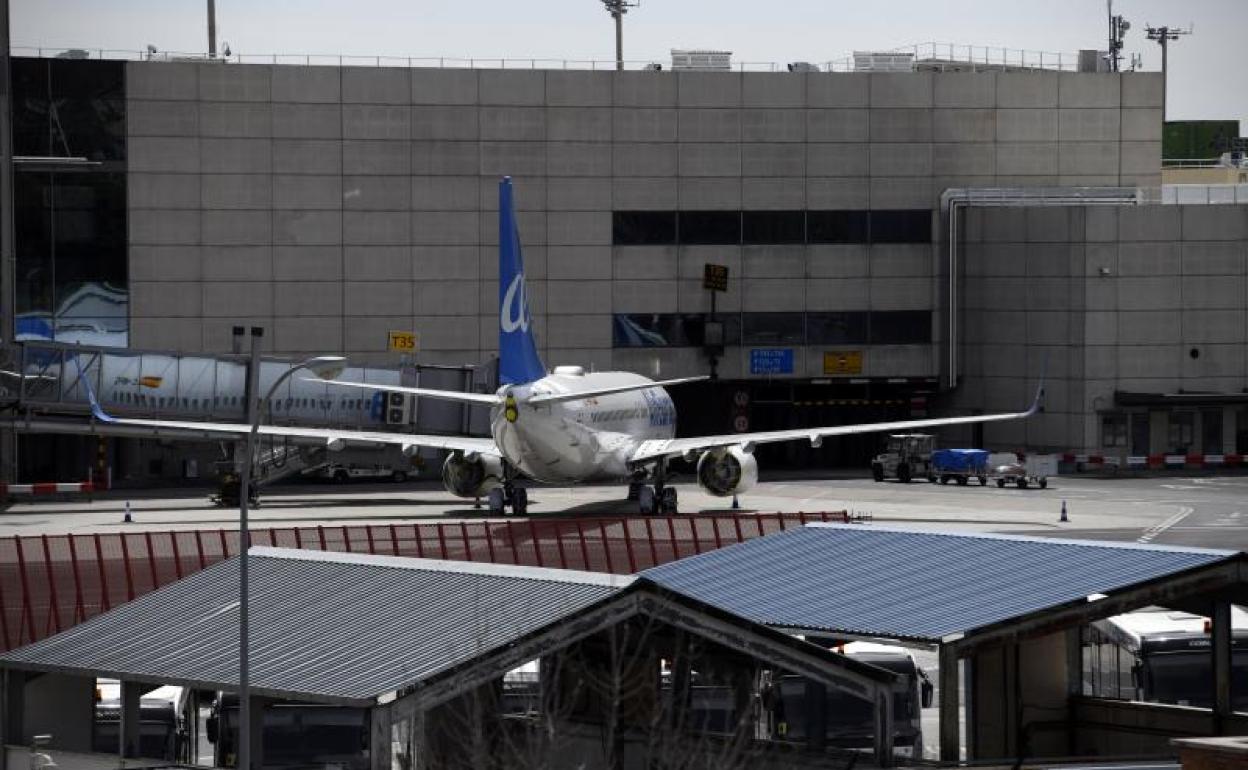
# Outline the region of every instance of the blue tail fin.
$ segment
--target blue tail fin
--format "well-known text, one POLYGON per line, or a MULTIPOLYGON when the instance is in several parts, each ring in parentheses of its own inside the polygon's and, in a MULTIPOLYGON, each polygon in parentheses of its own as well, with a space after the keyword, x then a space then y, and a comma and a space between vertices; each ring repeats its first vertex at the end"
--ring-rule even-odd
POLYGON ((80 382, 84 385, 87 392, 91 411, 95 418, 102 422, 113 423, 117 419, 104 412, 97 398, 91 383, 90 377, 87 372, 84 372, 78 356, 74 353, 73 360, 77 367, 80 382))
POLYGON ((522 253, 513 207, 511 179, 505 176, 499 183, 499 352, 500 356, 499 377, 503 384, 521 384, 538 380, 545 376, 546 371, 538 353, 532 330, 532 320, 526 291, 522 253))

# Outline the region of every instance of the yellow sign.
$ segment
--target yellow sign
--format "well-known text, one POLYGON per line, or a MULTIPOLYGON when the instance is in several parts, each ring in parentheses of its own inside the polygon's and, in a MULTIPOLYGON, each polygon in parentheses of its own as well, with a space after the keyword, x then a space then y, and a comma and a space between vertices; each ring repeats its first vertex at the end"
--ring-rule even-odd
POLYGON ((823 356, 823 373, 827 375, 853 375, 862 374, 863 351, 856 350, 854 351, 826 351, 823 356))
POLYGON ((396 331, 390 331, 388 335, 388 347, 390 351, 405 353, 414 353, 419 351, 419 336, 416 332, 396 331))

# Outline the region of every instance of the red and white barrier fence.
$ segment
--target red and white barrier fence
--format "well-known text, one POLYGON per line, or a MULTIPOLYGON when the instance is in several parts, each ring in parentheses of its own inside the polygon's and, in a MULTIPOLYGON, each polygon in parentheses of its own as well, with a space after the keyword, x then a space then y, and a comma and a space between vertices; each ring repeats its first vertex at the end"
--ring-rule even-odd
POLYGON ((1131 469, 1193 469, 1216 468, 1236 468, 1245 466, 1245 456, 1238 454, 1157 454, 1125 457, 1125 464, 1121 458, 1090 454, 1065 453, 1061 457, 1062 463, 1074 466, 1076 471, 1124 467, 1131 469))
POLYGON ((96 491, 96 485, 90 481, 84 482, 41 482, 25 484, 9 484, 0 482, 0 497, 14 495, 34 495, 64 493, 88 493, 96 491))

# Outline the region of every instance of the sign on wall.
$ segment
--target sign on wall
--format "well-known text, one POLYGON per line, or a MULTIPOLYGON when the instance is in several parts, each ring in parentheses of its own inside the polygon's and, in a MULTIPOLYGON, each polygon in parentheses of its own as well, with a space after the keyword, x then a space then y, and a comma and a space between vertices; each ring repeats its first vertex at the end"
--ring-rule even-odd
POLYGON ((825 351, 823 358, 823 373, 829 375, 857 375, 862 373, 863 355, 861 350, 851 350, 849 351, 825 351))
POLYGON ((790 348, 755 348, 750 350, 750 373, 755 375, 792 374, 794 370, 794 350, 790 348))
POLYGON ((419 352, 419 336, 417 332, 399 331, 392 331, 388 332, 388 349, 393 352, 406 353, 414 353, 419 352))
POLYGON ((704 268, 704 278, 703 285, 704 289, 712 291, 725 292, 728 290, 728 279, 729 271, 728 266, 709 263, 705 263, 704 268))

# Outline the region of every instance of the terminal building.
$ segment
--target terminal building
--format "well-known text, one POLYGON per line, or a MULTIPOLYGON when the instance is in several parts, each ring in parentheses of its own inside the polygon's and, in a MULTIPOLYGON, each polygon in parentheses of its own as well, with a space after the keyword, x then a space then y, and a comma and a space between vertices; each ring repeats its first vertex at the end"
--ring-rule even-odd
MULTIPOLYGON (((1180 205, 1160 193, 1164 84, 1160 74, 1058 71, 1041 67, 912 72, 584 71, 13 58, 18 336, 205 353, 228 351, 234 325, 263 325, 270 352, 295 356, 340 351, 360 365, 396 364, 386 345, 390 330, 419 332, 421 364, 478 364, 495 355, 497 334, 497 181, 513 177, 536 331, 546 363, 632 370, 656 378, 716 373, 716 382, 673 389, 685 431, 757 430, 1023 408, 1046 373, 1045 414, 948 438, 994 448, 1131 456, 1248 453, 1248 190, 1204 197, 1227 205, 1180 205), (713 295, 702 286, 706 264, 728 267, 727 290, 713 295), (710 320, 723 323, 722 351, 704 333, 710 320)), ((774 464, 863 464, 876 438, 764 448, 774 464)))

